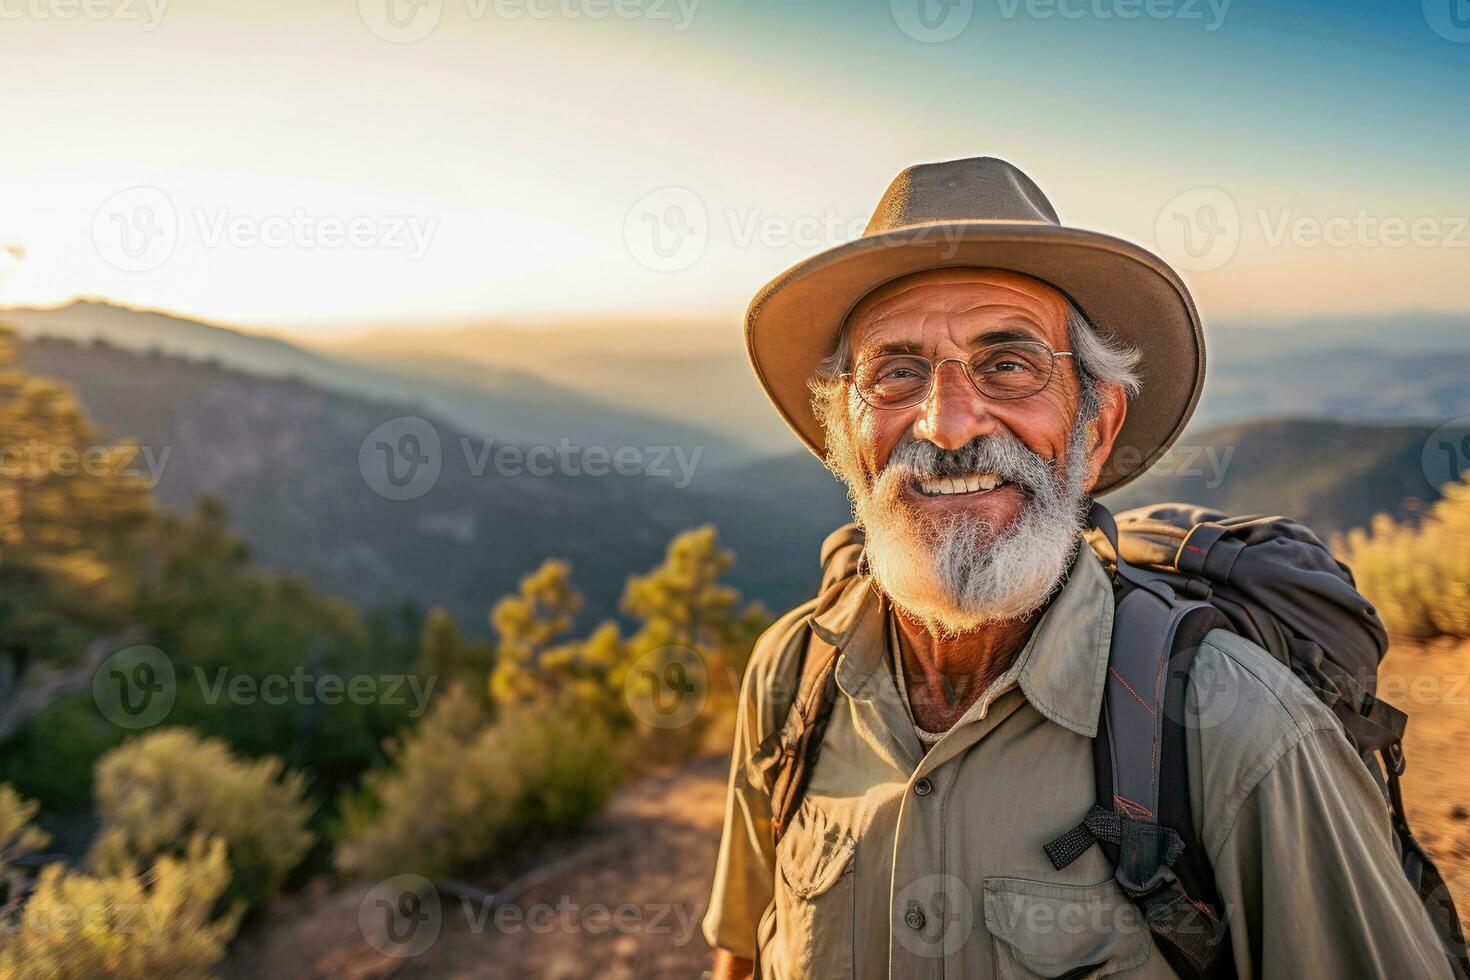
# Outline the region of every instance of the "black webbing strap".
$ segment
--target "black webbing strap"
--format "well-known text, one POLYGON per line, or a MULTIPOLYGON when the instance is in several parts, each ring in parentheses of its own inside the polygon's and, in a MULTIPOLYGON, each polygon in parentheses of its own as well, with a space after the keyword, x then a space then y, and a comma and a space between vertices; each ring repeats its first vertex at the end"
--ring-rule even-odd
POLYGON ((1122 817, 1117 811, 1094 806, 1077 826, 1046 844, 1044 848, 1054 867, 1059 871, 1070 864, 1096 841, 1105 841, 1114 845, 1121 845, 1125 832, 1135 838, 1130 849, 1139 852, 1152 850, 1161 864, 1171 865, 1184 850, 1184 843, 1177 833, 1170 829, 1122 817), (1155 839, 1144 847, 1143 836, 1151 836, 1155 839))
POLYGON ((1148 868, 1130 868, 1129 877, 1147 873, 1153 887, 1141 890, 1122 885, 1124 891, 1139 908, 1152 932, 1168 942, 1177 956, 1182 956, 1196 975, 1208 975, 1218 962, 1223 923, 1208 905, 1191 900, 1169 867, 1182 855, 1186 845, 1176 832, 1157 824, 1123 817, 1116 811, 1094 806, 1077 826, 1047 843, 1044 850, 1058 871, 1070 864, 1095 842, 1106 842, 1118 848, 1121 857, 1133 855, 1148 868))

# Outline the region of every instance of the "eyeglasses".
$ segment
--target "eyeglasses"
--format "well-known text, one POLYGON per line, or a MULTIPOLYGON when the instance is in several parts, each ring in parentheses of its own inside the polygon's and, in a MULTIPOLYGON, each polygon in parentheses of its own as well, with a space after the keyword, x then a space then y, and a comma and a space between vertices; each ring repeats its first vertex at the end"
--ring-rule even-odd
POLYGON ((967 358, 949 357, 935 361, 918 355, 902 354, 881 354, 865 359, 849 374, 860 397, 871 407, 881 410, 897 410, 920 404, 929 397, 939 368, 949 361, 960 362, 975 389, 987 398, 1002 401, 1022 399, 1038 393, 1050 383, 1057 358, 1075 356, 1071 351, 1056 352, 1042 341, 1011 341, 986 345, 967 358))

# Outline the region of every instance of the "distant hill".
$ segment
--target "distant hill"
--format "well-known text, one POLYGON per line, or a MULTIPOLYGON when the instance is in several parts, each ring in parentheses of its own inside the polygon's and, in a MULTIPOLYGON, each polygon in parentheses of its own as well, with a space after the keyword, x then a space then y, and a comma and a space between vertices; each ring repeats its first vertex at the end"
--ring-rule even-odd
MULTIPOLYGON (((627 573, 653 566, 673 533, 712 521, 738 558, 731 580, 747 594, 781 610, 809 596, 817 577, 817 545, 832 528, 848 519, 842 487, 803 449, 735 463, 705 454, 688 487, 670 478, 506 475, 473 470, 485 436, 445 415, 388 395, 373 396, 307 379, 301 372, 247 373, 214 359, 194 359, 59 339, 30 339, 21 347, 25 369, 72 384, 91 417, 112 437, 134 437, 155 454, 170 452, 157 493, 166 506, 188 509, 203 492, 221 495, 264 565, 305 574, 324 589, 363 603, 414 601, 447 605, 468 629, 484 630, 487 607, 547 556, 573 561, 576 581, 589 597, 587 619, 613 614, 627 573), (442 474, 431 490, 413 500, 389 500, 370 487, 359 458, 365 440, 383 421, 414 415, 432 425, 441 443, 442 474)), ((1190 428, 1177 452, 1153 473, 1107 500, 1115 509, 1158 500, 1191 500, 1238 513, 1277 511, 1299 517, 1326 534, 1366 523, 1377 510, 1404 515, 1434 495, 1419 460, 1432 425, 1268 420, 1190 428)), ((289 363, 304 363, 317 355, 285 348, 289 363)), ((475 372, 479 365, 442 363, 437 370, 475 372)), ((527 444, 496 434, 493 446, 527 444)))
POLYGON ((793 438, 759 390, 746 356, 738 322, 686 322, 623 320, 612 318, 604 322, 549 324, 523 328, 498 324, 447 329, 404 329, 385 331, 321 345, 319 349, 358 364, 412 372, 427 379, 449 380, 469 364, 514 370, 544 378, 556 385, 639 411, 685 420, 704 428, 715 429, 767 453, 790 449, 793 438))
MULTIPOLYGON (((427 379, 452 380, 473 363, 539 376, 559 386, 643 412, 684 419, 775 454, 792 448, 793 439, 754 382, 738 323, 609 320, 519 328, 503 324, 386 330, 323 345, 321 349, 360 364, 415 373, 427 379)), ((1470 415, 1470 317, 1408 312, 1397 316, 1341 318, 1207 326, 1210 377, 1195 419, 1201 426, 1276 417, 1339 417, 1372 422, 1470 415)))
MULTIPOLYGON (((564 438, 583 445, 700 447, 705 473, 789 451, 796 443, 759 389, 749 366, 738 319, 617 316, 544 323, 403 324, 309 346, 165 314, 84 299, 55 309, 0 311, 1 316, 32 336, 100 337, 129 350, 156 349, 265 376, 297 377, 330 389, 415 405, 470 432, 528 444, 555 444, 564 438)), ((1470 317, 1412 312, 1389 316, 1208 324, 1209 379, 1194 421, 1198 427, 1282 417, 1314 417, 1373 422, 1470 416, 1470 317)))
POLYGON ((1423 471, 1422 456, 1427 439, 1439 426, 1428 424, 1370 425, 1334 421, 1274 420, 1239 424, 1199 431, 1192 428, 1151 472, 1103 500, 1114 512, 1150 502, 1182 501, 1213 506, 1232 514, 1281 513, 1301 520, 1324 535, 1368 525, 1374 513, 1387 512, 1401 518, 1418 510, 1421 504, 1437 499, 1438 491, 1423 471))
POLYGON ((775 512, 729 485, 729 492, 712 496, 643 476, 497 474, 481 437, 421 410, 383 399, 368 399, 291 378, 255 376, 214 363, 54 339, 24 341, 21 352, 24 370, 68 383, 107 438, 133 438, 163 467, 156 494, 168 508, 191 509, 202 492, 219 495, 262 565, 303 574, 326 591, 366 604, 411 600, 447 606, 465 628, 484 633, 489 605, 547 557, 571 560, 576 583, 587 595, 586 621, 614 614, 627 575, 656 565, 674 533, 713 521, 738 559, 730 580, 748 595, 778 607, 799 602, 817 582, 817 545, 832 526, 830 500, 801 500, 794 494, 775 512), (438 433, 442 471, 431 489, 415 499, 389 500, 368 484, 358 453, 378 425, 407 414, 423 418, 438 433))
POLYGON ((273 338, 153 311, 135 310, 95 300, 81 300, 53 309, 12 309, 0 311, 0 319, 15 326, 24 336, 66 338, 84 342, 100 338, 117 347, 136 352, 157 351, 267 377, 298 378, 327 389, 417 406, 472 433, 527 445, 557 445, 561 440, 610 448, 666 446, 698 447, 710 465, 732 465, 751 459, 755 454, 743 441, 682 420, 677 416, 658 416, 558 384, 512 366, 496 367, 479 360, 460 358, 431 370, 416 367, 411 358, 395 356, 376 364, 349 361, 273 338))

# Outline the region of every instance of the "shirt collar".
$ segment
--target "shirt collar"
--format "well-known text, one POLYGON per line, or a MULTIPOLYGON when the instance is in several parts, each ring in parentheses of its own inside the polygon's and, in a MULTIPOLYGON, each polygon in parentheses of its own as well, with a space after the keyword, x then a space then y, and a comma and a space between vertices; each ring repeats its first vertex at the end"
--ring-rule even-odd
MULTIPOLYGON (((1102 564, 1084 542, 1060 588, 1014 663, 1018 684, 1028 701, 1046 718, 1084 737, 1095 737, 1108 663, 1114 606, 1112 583, 1102 564)), ((837 666, 837 682, 851 698, 872 697, 872 687, 887 670, 885 620, 887 601, 868 576, 858 574, 829 606, 817 613, 810 622, 815 635, 843 652, 837 666)))

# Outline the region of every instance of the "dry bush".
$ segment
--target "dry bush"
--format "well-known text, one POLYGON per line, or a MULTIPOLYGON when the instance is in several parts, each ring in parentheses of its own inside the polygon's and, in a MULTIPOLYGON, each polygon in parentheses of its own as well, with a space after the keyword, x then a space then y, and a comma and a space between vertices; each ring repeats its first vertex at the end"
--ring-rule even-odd
POLYGON ((1374 603, 1388 628, 1396 638, 1425 639, 1436 637, 1470 638, 1470 484, 1462 481, 1446 485, 1443 498, 1435 503, 1417 523, 1395 521, 1387 515, 1376 516, 1369 531, 1355 530, 1337 542, 1337 550, 1352 569, 1360 590, 1374 603))
POLYGON ((413 872, 431 878, 451 873, 532 837, 571 829, 600 810, 618 781, 615 743, 600 720, 585 711, 524 707, 506 708, 493 723, 465 690, 456 687, 438 702, 421 724, 390 747, 390 764, 366 777, 363 792, 346 802, 336 861, 343 873, 366 878, 413 872))
POLYGON ((25 904, 0 937, 0 978, 114 978, 195 977, 207 975, 223 955, 238 925, 239 909, 216 917, 217 904, 231 881, 224 841, 195 837, 180 857, 160 856, 146 874, 128 866, 113 874, 97 876, 69 871, 57 863, 44 868, 25 904))
POLYGON ((307 827, 313 809, 305 799, 305 776, 286 771, 282 761, 273 757, 250 761, 236 756, 222 740, 204 738, 185 728, 157 730, 134 739, 109 752, 96 764, 94 796, 101 825, 88 861, 101 873, 116 873, 134 864, 148 865, 157 855, 177 855, 195 833, 224 841, 233 873, 232 893, 253 904, 273 896, 314 841, 307 827))

